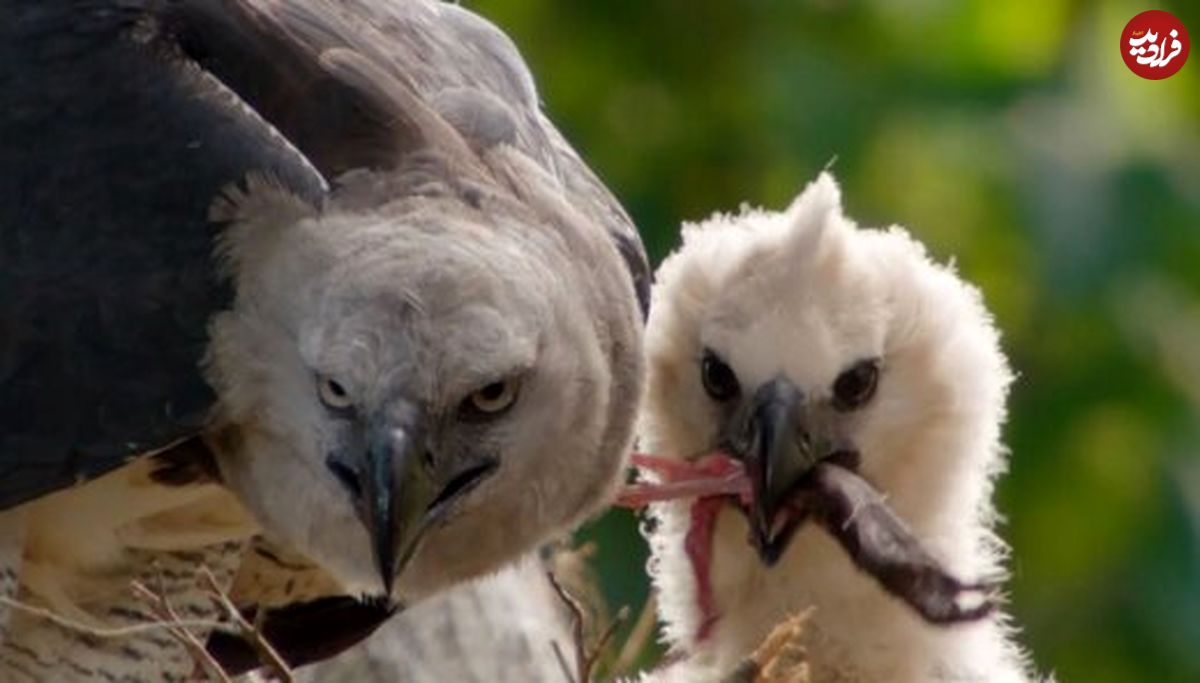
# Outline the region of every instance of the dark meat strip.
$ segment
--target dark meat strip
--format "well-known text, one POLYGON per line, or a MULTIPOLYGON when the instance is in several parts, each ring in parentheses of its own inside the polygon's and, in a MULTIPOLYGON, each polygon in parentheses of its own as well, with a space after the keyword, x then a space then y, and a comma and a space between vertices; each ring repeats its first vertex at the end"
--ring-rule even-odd
POLYGON ((965 583, 953 576, 926 551, 907 526, 887 505, 885 499, 864 479, 848 469, 826 462, 816 466, 800 502, 845 549, 856 566, 876 579, 885 590, 908 604, 930 623, 947 624, 979 620, 996 609, 995 586, 988 583, 965 583))

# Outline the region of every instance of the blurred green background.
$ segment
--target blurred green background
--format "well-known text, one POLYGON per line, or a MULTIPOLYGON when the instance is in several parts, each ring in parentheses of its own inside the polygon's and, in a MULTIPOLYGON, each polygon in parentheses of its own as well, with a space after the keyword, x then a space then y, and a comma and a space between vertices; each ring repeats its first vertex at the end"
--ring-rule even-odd
MULTIPOLYGON (((509 31, 534 69, 549 113, 632 213, 656 262, 676 244, 679 222, 748 203, 781 209, 830 159, 844 187, 848 214, 866 225, 904 224, 985 291, 1018 372, 1006 437, 1013 456, 999 499, 1013 553, 1012 606, 1039 668, 1072 683, 1200 681, 1200 228, 1200 48, 1180 73, 1164 81, 1144 81, 1126 70, 1118 50, 1124 23, 1146 8, 1168 9, 1200 38, 1200 2, 933 0, 892 1, 480 0, 468 4, 509 31)), ((632 518, 613 513, 585 532, 599 547, 597 566, 610 603, 638 608, 645 599, 644 549, 632 518)))

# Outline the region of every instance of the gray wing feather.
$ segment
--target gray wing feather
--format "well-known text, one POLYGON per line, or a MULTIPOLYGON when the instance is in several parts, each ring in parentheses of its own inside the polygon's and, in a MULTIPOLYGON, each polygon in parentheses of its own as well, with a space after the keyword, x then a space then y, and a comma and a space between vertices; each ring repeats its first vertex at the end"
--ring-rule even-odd
MULTIPOLYGON (((339 116, 321 115, 317 124, 311 120, 322 108, 307 104, 298 114, 310 121, 295 121, 296 113, 270 111, 270 101, 295 101, 295 97, 250 98, 321 167, 320 154, 305 144, 303 130, 318 130, 325 141, 336 140, 336 148, 357 158, 356 167, 394 167, 405 153, 429 145, 444 153, 457 142, 437 130, 437 124, 449 124, 485 165, 503 162, 486 154, 490 148, 504 143, 520 151, 556 181, 561 198, 607 231, 626 264, 644 314, 648 306, 651 273, 640 237, 628 214, 542 113, 533 78, 513 42, 490 22, 456 5, 424 0, 324 0, 285 4, 254 0, 241 0, 241 6, 256 6, 251 14, 262 17, 293 42, 289 50, 307 52, 309 63, 320 64, 326 74, 334 73, 342 100, 353 101, 360 116, 352 138, 339 134, 339 116), (347 51, 355 53, 354 69, 331 57, 347 51), (384 91, 412 98, 398 103, 378 95, 384 91), (437 113, 437 122, 422 119, 430 113, 437 113), (380 82, 389 79, 396 81, 390 88, 380 82)), ((321 170, 333 175, 347 169, 342 165, 321 170)), ((288 79, 273 79, 275 90, 288 79)), ((308 97, 317 100, 339 100, 335 97, 308 97)), ((285 58, 275 54, 273 61, 281 64, 285 58)))
MULTIPOLYGON (((427 55, 399 54, 426 66, 417 82, 433 92, 459 88, 475 88, 508 105, 518 123, 514 144, 541 165, 551 176, 558 179, 569 201, 608 231, 628 268, 643 314, 648 311, 651 274, 642 241, 631 219, 611 193, 542 113, 533 78, 513 41, 490 22, 456 5, 440 3, 438 13, 450 30, 435 32, 441 38, 427 55)), ((358 0, 379 7, 396 7, 376 0, 358 0)), ((472 120, 460 114, 458 118, 472 120)))

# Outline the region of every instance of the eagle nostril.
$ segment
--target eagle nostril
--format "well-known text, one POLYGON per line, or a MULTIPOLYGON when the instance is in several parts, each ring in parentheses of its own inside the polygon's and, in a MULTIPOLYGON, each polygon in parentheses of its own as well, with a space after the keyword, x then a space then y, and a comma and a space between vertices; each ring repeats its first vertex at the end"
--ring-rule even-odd
POLYGON ((808 430, 801 427, 797 429, 796 434, 797 445, 804 451, 811 451, 814 445, 814 441, 812 435, 808 430))
POLYGON ((339 482, 350 492, 354 499, 360 499, 362 494, 362 487, 358 472, 335 457, 331 455, 326 458, 326 466, 339 482))

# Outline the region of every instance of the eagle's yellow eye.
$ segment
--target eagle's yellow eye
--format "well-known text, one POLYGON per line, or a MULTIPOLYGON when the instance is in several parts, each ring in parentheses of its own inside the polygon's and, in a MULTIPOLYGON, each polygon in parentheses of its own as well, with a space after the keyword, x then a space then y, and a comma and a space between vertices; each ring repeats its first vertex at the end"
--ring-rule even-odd
POLYGON ((327 378, 323 378, 319 380, 319 389, 318 391, 321 402, 328 408, 336 410, 345 410, 353 405, 353 400, 343 386, 334 380, 327 378))
POLYGON ((491 383, 472 393, 467 399, 465 408, 479 416, 496 416, 511 407, 517 398, 518 383, 515 379, 510 379, 491 383))

